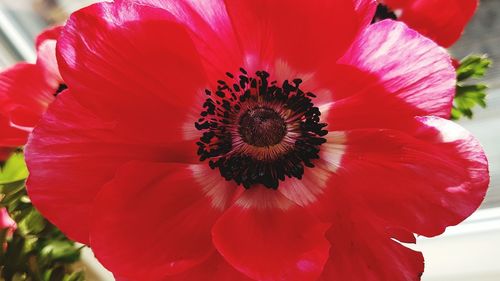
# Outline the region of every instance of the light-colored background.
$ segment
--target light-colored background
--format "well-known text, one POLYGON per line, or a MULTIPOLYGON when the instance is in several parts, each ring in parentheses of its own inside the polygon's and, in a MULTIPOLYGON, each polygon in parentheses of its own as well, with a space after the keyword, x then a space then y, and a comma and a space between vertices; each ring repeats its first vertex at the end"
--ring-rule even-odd
MULTIPOLYGON (((492 88, 489 93, 487 110, 478 109, 474 119, 459 122, 481 140, 489 159, 492 180, 490 190, 481 210, 459 226, 449 228, 445 234, 436 238, 421 238, 413 248, 423 251, 426 259, 426 270, 423 281, 500 281, 500 0, 482 0, 479 10, 460 41, 450 50, 458 59, 470 53, 488 53, 495 63, 486 80, 492 88)), ((0 0, 0 69, 22 60, 34 61, 33 38, 48 24, 63 20, 71 12, 96 0, 0 0)), ((87 272, 88 280, 100 281, 113 280, 112 275, 101 267, 95 260, 90 250, 86 249, 83 260, 88 266, 87 272)))

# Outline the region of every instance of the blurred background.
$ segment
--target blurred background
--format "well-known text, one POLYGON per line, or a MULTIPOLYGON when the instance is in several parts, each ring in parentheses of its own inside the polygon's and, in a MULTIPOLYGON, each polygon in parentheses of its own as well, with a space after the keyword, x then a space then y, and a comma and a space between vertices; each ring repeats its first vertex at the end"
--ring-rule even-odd
MULTIPOLYGON (((485 79, 490 86, 486 109, 476 109, 473 120, 462 120, 458 122, 479 138, 485 149, 490 162, 491 182, 489 193, 480 210, 462 224, 448 229, 445 234, 437 238, 422 238, 414 248, 423 251, 426 258, 426 270, 423 281, 500 281, 500 111, 500 0, 481 0, 480 8, 460 41, 451 48, 452 54, 459 59, 471 53, 488 54, 493 60, 493 65, 485 79)), ((93 0, 0 0, 0 70, 22 60, 33 62, 36 58, 34 47, 34 39, 41 30, 53 24, 62 23, 72 11, 97 1, 93 0)), ((113 280, 112 275, 100 266, 93 258, 91 251, 86 249, 83 256, 83 262, 87 269, 87 280, 96 281, 113 280)))

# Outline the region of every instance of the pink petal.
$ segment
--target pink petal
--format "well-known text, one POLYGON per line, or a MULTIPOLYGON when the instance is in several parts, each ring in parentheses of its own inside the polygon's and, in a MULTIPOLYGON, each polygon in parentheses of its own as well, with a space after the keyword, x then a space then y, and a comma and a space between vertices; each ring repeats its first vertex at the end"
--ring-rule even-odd
POLYGON ((45 75, 46 79, 53 87, 57 89, 59 85, 64 83, 61 76, 59 72, 58 65, 56 57, 56 44, 62 30, 63 26, 58 26, 51 28, 44 31, 36 38, 37 56, 37 65, 40 65, 45 75))
MULTIPOLYGON (((14 220, 10 217, 5 208, 0 208, 0 230, 2 230, 8 228, 15 228, 16 226, 16 224, 14 220)), ((0 245, 0 247, 3 247, 3 245, 0 245)))
POLYGON ((357 128, 404 128, 415 116, 424 115, 434 115, 444 117, 449 117, 455 90, 455 72, 448 53, 433 42, 407 27, 402 23, 387 20, 371 25, 359 36, 350 49, 339 61, 343 66, 336 66, 331 84, 333 88, 333 95, 338 100, 330 107, 331 117, 328 122, 330 130, 347 130, 357 128))

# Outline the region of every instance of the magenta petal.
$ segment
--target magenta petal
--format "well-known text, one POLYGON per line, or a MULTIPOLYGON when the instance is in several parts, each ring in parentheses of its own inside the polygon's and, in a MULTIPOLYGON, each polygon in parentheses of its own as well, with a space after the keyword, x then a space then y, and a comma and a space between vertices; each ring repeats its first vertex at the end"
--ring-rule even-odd
MULTIPOLYGON (((0 208, 0 230, 2 230, 8 228, 15 228, 16 226, 16 224, 14 220, 10 217, 5 208, 0 208)), ((3 247, 3 245, 0 245, 0 247, 3 247)))

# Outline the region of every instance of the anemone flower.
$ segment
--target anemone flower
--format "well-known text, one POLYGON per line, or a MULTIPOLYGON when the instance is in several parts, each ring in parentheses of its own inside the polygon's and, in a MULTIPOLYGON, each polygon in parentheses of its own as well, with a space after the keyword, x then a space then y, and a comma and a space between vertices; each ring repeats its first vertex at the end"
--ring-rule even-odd
POLYGON ((33 132, 25 152, 29 169, 28 192, 36 207, 70 237, 91 246, 99 260, 118 277, 127 280, 275 280, 298 281, 323 280, 419 280, 424 266, 422 255, 398 243, 415 243, 415 235, 434 236, 443 232, 447 226, 456 225, 477 209, 484 197, 489 182, 487 160, 477 140, 457 124, 448 121, 454 93, 455 73, 446 50, 400 22, 387 20, 371 25, 377 2, 368 0, 301 1, 297 0, 183 1, 121 1, 95 4, 72 14, 57 43, 58 66, 69 89, 58 96, 33 132))
POLYGON ((380 3, 376 11, 375 21, 387 18, 397 19, 402 21, 412 28, 434 40, 440 45, 447 48, 453 45, 461 36, 467 24, 473 16, 478 6, 479 0, 379 0, 380 3))
POLYGON ((60 33, 61 27, 54 27, 43 32, 36 38, 37 59, 36 64, 21 62, 7 69, 0 73, 0 160, 4 160, 14 148, 22 146, 26 144, 28 134, 38 122, 41 116, 57 94, 65 88, 64 84, 58 70, 55 54, 56 41, 60 33))

